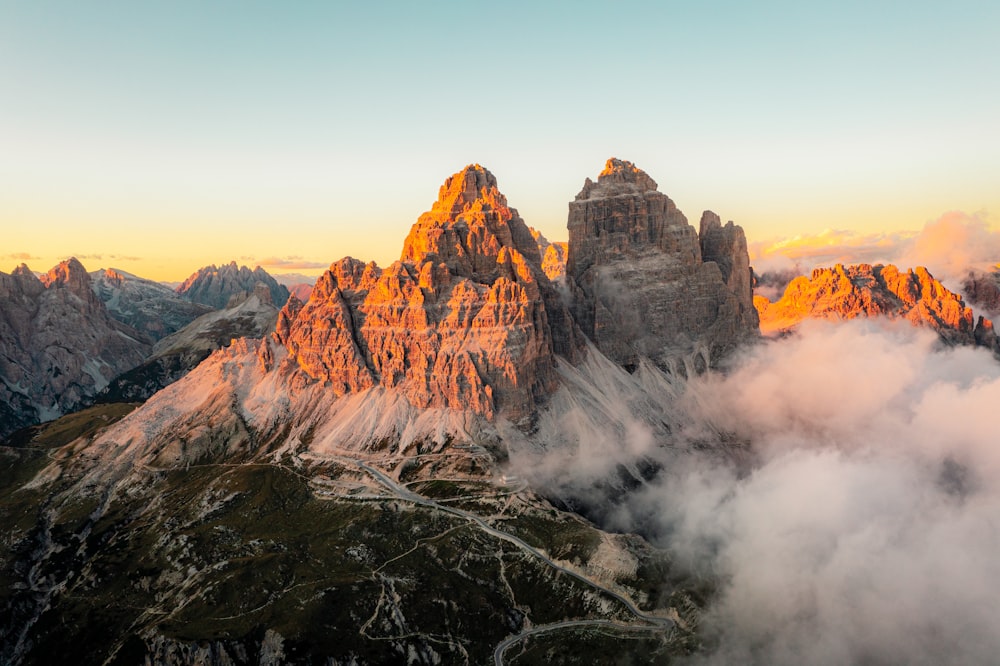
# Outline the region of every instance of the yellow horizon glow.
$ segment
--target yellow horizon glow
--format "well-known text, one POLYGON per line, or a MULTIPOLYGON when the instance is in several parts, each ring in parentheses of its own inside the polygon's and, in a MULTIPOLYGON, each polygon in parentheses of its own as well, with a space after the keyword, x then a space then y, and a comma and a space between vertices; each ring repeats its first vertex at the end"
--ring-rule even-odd
MULTIPOLYGON (((283 225, 286 230, 262 241, 249 231, 277 225, 271 219, 252 223, 246 221, 219 223, 207 219, 189 220, 186 224, 139 228, 124 219, 100 218, 105 232, 95 235, 88 230, 99 221, 92 218, 77 218, 69 231, 54 235, 31 233, 36 229, 53 228, 55 220, 45 217, 24 223, 6 233, 0 268, 7 274, 23 263, 41 274, 73 255, 90 271, 113 267, 156 282, 180 282, 202 267, 233 262, 253 268, 259 265, 272 274, 298 273, 314 277, 323 273, 330 264, 347 255, 385 267, 396 260, 412 222, 393 225, 372 221, 347 230, 335 227, 319 231, 314 222, 302 235, 287 231, 295 225, 283 225), (330 248, 325 254, 316 248, 330 248), (366 229, 379 229, 376 235, 366 229)), ((735 221, 746 229, 752 265, 764 265, 769 261, 782 258, 805 265, 812 260, 856 263, 868 257, 893 256, 900 244, 919 235, 923 227, 935 221, 931 219, 907 226, 905 219, 878 227, 872 222, 867 228, 832 226, 818 232, 781 236, 769 233, 766 238, 754 238, 753 224, 735 221)), ((566 235, 558 236, 548 227, 534 225, 526 218, 526 223, 540 229, 550 241, 566 241, 566 235)), ((986 227, 1000 234, 993 218, 980 213, 980 218, 992 222, 986 227)), ((841 219, 835 215, 824 221, 834 225, 841 219)), ((1000 266, 1000 255, 992 261, 1000 266)))

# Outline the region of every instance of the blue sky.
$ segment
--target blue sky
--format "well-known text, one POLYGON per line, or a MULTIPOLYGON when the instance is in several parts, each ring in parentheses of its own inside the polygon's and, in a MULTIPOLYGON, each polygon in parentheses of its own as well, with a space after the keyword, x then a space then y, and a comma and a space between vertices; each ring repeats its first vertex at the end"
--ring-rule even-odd
POLYGON ((111 265, 159 279, 181 279, 204 263, 291 258, 288 263, 326 265, 346 254, 387 263, 397 257, 408 228, 432 202, 443 179, 472 161, 486 165, 526 221, 554 239, 565 238, 566 205, 612 154, 644 167, 694 224, 706 207, 744 226, 751 240, 820 232, 824 228, 875 230, 915 229, 949 210, 984 213, 996 226, 1000 210, 1000 58, 997 54, 1000 3, 958 1, 947 3, 534 2, 340 3, 186 2, 0 3, 0 270, 8 271, 24 257, 38 270, 74 253, 91 269, 111 265))

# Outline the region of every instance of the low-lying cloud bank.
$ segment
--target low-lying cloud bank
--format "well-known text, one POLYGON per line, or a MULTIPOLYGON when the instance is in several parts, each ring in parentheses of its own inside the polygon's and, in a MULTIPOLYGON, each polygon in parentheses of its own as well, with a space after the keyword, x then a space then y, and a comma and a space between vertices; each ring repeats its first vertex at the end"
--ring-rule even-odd
POLYGON ((796 338, 757 349, 730 376, 709 378, 692 385, 688 399, 707 426, 733 432, 752 441, 759 460, 743 479, 715 468, 696 468, 683 478, 647 489, 635 501, 661 510, 661 523, 672 535, 670 542, 694 566, 705 563, 725 582, 707 623, 720 646, 708 661, 715 663, 987 663, 1000 651, 997 619, 1000 615, 1000 488, 1000 366, 985 352, 965 348, 939 352, 933 334, 904 325, 888 329, 867 321, 808 327, 796 338))
MULTIPOLYGON (((604 519, 619 529, 641 529, 674 552, 682 565, 719 583, 702 626, 710 649, 696 663, 817 664, 891 664, 990 663, 1000 652, 1000 364, 986 352, 970 348, 942 349, 933 333, 901 323, 859 320, 834 324, 807 321, 796 336, 750 349, 725 377, 717 374, 693 379, 674 404, 668 446, 651 444, 657 433, 648 416, 619 429, 617 442, 601 431, 573 455, 553 454, 551 466, 536 458, 532 463, 535 483, 547 483, 554 494, 608 492, 625 467, 639 468, 653 459, 663 468, 652 481, 616 497, 616 509, 604 519)), ((630 400, 627 387, 615 387, 623 407, 630 400)))
POLYGON ((844 264, 869 263, 891 263, 903 268, 924 266, 950 289, 957 291, 969 270, 989 270, 1000 263, 1000 229, 991 227, 985 215, 951 211, 928 223, 918 232, 899 232, 891 234, 862 234, 854 231, 828 230, 813 236, 803 236, 775 241, 750 243, 751 262, 757 274, 776 273, 808 274, 813 268, 844 264))

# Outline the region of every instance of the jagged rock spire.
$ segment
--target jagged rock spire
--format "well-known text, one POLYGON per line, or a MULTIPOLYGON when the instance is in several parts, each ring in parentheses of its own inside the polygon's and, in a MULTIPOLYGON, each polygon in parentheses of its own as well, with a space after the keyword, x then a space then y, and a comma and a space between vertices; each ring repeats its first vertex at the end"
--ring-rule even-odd
POLYGON ((248 267, 239 265, 234 261, 218 267, 213 264, 202 268, 192 274, 176 289, 176 293, 189 301, 206 305, 216 309, 226 308, 234 296, 252 292, 258 282, 262 282, 268 286, 273 303, 280 307, 287 301, 289 293, 286 287, 280 284, 259 265, 252 270, 248 267))
POLYGON ((478 164, 473 164, 467 166, 462 170, 447 178, 445 182, 439 189, 438 200, 432 205, 432 211, 443 213, 445 218, 458 216, 468 208, 479 198, 487 198, 506 206, 506 198, 499 192, 495 176, 484 167, 478 164))

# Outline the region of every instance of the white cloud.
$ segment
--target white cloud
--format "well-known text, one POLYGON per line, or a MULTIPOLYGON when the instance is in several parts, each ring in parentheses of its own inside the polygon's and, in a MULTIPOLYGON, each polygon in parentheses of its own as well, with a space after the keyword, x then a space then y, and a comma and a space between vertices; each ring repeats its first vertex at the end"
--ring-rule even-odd
POLYGON ((672 507, 661 529, 693 566, 707 562, 724 583, 706 624, 718 647, 706 661, 713 663, 822 664, 863 663, 986 663, 1000 651, 996 620, 1000 615, 1000 520, 1000 455, 995 405, 1000 404, 1000 366, 988 353, 973 349, 939 350, 932 334, 906 325, 894 326, 872 321, 806 326, 798 336, 756 349, 731 375, 694 381, 689 403, 709 425, 752 440, 757 462, 742 475, 702 467, 678 484, 656 484, 636 501, 672 507))
POLYGON ((565 436, 586 440, 574 450, 578 461, 556 452, 551 459, 549 481, 553 494, 577 493, 589 505, 604 501, 603 518, 618 528, 645 530, 694 573, 710 575, 720 585, 702 623, 709 650, 693 661, 715 664, 990 663, 1000 652, 1000 519, 1000 426, 995 411, 1000 402, 1000 364, 987 351, 969 348, 942 349, 933 332, 871 319, 842 323, 806 322, 797 335, 749 350, 727 373, 696 377, 677 401, 663 400, 661 417, 674 424, 666 439, 653 428, 616 429, 609 423, 654 420, 649 405, 636 406, 629 388, 617 385, 612 393, 620 397, 617 419, 599 413, 565 436), (616 482, 622 470, 651 458, 663 468, 651 482, 629 491, 616 482))
POLYGON ((949 285, 958 285, 970 269, 983 270, 988 269, 1000 263, 1000 230, 991 229, 982 215, 971 215, 957 211, 952 211, 927 224, 911 243, 905 246, 898 261, 907 266, 925 266, 940 280, 949 285))
POLYGON ((757 274, 791 272, 806 275, 814 268, 843 264, 871 263, 894 264, 901 268, 924 266, 939 280, 952 290, 959 291, 962 280, 970 269, 985 270, 1000 264, 1000 229, 991 227, 985 214, 951 211, 928 223, 918 232, 899 232, 892 234, 864 234, 847 230, 827 230, 817 235, 750 243, 751 262, 757 274))
POLYGON ((301 270, 324 269, 329 267, 329 262, 319 262, 306 260, 298 256, 280 257, 269 257, 257 260, 255 263, 264 268, 273 268, 287 270, 301 270))

